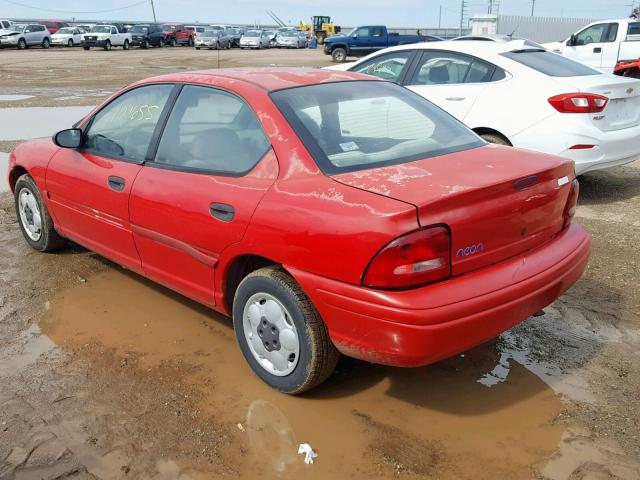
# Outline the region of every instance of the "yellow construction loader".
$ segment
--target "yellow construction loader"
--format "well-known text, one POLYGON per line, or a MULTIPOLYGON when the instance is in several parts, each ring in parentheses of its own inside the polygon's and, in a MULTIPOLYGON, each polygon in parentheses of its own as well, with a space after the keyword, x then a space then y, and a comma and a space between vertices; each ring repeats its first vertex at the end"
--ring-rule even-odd
POLYGON ((318 44, 323 44, 326 37, 340 32, 340 27, 331 22, 331 18, 328 16, 312 16, 312 24, 306 24, 301 20, 299 24, 299 29, 309 32, 316 37, 318 44))

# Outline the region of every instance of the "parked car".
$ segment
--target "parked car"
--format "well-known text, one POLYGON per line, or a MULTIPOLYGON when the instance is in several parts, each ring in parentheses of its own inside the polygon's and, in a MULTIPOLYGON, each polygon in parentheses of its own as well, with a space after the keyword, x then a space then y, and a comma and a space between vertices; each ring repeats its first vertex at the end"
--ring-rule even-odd
POLYGON ((167 23, 162 25, 165 36, 165 43, 173 47, 180 45, 193 46, 194 44, 194 32, 188 29, 182 24, 167 23))
POLYGON ((248 48, 257 48, 255 49, 269 48, 270 44, 270 39, 269 35, 262 30, 249 30, 244 33, 240 40, 240 44, 239 45, 241 49, 248 48))
POLYGON ((417 43, 426 40, 422 35, 401 35, 388 31, 386 26, 361 26, 353 29, 349 33, 327 37, 324 41, 324 53, 332 56, 333 61, 338 62, 344 62, 348 56, 364 56, 376 51, 392 46, 417 43))
POLYGON ((278 32, 275 30, 265 30, 264 33, 268 38, 269 42, 269 48, 276 47, 277 45, 277 39, 276 39, 278 32))
POLYGON ((239 47, 240 45, 240 38, 241 40, 243 33, 244 35, 244 28, 230 27, 226 32, 229 37, 230 37, 231 45, 233 47, 239 47))
POLYGON ((81 45, 83 32, 79 28, 75 27, 64 27, 59 29, 55 34, 51 35, 51 45, 56 46, 63 46, 72 47, 81 45))
POLYGON ((627 18, 629 19, 600 21, 592 23, 562 42, 555 42, 543 44, 545 48, 566 57, 580 62, 606 73, 613 73, 616 66, 620 63, 636 61, 640 58, 640 19, 627 18))
POLYGON ((4 19, 0 19, 0 35, 1 35, 8 32, 5 32, 8 30, 13 23, 12 21, 4 19))
POLYGON ((205 30, 210 29, 206 26, 202 25, 188 25, 184 27, 187 28, 185 29, 192 31, 194 39, 201 33, 203 33, 205 30))
POLYGON ((75 26, 83 32, 81 33, 88 33, 95 24, 82 24, 81 25, 77 25, 75 26))
POLYGON ((6 32, 0 36, 0 48, 9 47, 16 47, 19 49, 25 49, 31 46, 40 46, 45 49, 49 48, 51 41, 51 37, 45 26, 40 24, 12 24, 6 32))
POLYGON ((139 24, 132 27, 129 33, 131 34, 131 45, 139 46, 143 48, 149 48, 153 46, 161 47, 165 47, 165 36, 162 26, 151 24, 139 24))
POLYGON ((266 68, 168 74, 137 83, 115 94, 72 128, 58 132, 52 139, 31 140, 16 147, 9 157, 9 183, 14 194, 18 222, 27 243, 38 251, 54 250, 71 240, 233 318, 237 341, 248 364, 264 382, 292 395, 315 387, 331 374, 340 353, 377 363, 413 368, 449 357, 498 335, 554 301, 580 277, 589 259, 590 236, 572 220, 579 190, 570 159, 487 144, 460 122, 421 97, 400 86, 365 75, 323 70, 266 68))
POLYGON ((617 64, 614 70, 614 74, 622 76, 640 79, 640 57, 637 61, 621 62, 617 64))
POLYGON ((113 49, 111 48, 121 46, 124 50, 128 50, 132 41, 132 37, 131 33, 124 33, 117 25, 95 25, 89 32, 83 35, 82 40, 82 45, 84 50, 88 50, 92 47, 100 47, 107 51, 113 49))
POLYGON ((498 34, 480 34, 478 35, 469 35, 456 37, 450 40, 453 41, 484 41, 499 42, 503 43, 518 40, 523 40, 525 45, 531 47, 541 48, 541 49, 545 47, 537 43, 530 40, 510 35, 498 34))
POLYGON ((55 20, 39 20, 38 23, 45 26, 49 32, 52 35, 56 33, 60 28, 69 27, 69 25, 67 22, 55 20))
POLYGON ((278 33, 276 39, 276 46, 279 48, 306 48, 307 44, 307 38, 305 32, 301 32, 296 30, 286 30, 278 33))
POLYGON ((539 48, 528 47, 524 41, 498 42, 451 41, 397 47, 379 52, 354 63, 327 67, 370 74, 401 84, 436 104, 464 123, 488 141, 562 156, 574 160, 577 174, 628 163, 640 157, 640 81, 604 74, 587 66, 539 48))
POLYGON ((227 49, 231 48, 231 38, 225 35, 224 31, 220 30, 206 30, 198 35, 198 36, 195 40, 195 48, 199 50, 200 48, 217 49, 227 49))

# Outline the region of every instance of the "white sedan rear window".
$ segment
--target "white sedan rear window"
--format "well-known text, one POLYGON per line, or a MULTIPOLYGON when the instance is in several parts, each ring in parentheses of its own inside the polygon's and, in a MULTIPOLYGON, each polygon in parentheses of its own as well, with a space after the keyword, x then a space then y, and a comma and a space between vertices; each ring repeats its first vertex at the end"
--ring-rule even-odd
POLYGON ((554 53, 544 50, 524 50, 518 51, 502 53, 502 55, 508 58, 544 74, 555 77, 570 77, 579 76, 598 75, 602 73, 594 69, 583 64, 554 53))

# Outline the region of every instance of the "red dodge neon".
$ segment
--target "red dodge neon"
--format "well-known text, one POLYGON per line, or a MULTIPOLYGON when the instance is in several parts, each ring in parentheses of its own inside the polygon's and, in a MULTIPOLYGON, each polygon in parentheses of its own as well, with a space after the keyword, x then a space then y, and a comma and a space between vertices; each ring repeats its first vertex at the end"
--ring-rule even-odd
POLYGON ((456 120, 421 97, 393 83, 354 73, 309 69, 207 70, 161 76, 137 82, 112 96, 76 125, 49 138, 22 143, 11 153, 9 180, 15 195, 17 216, 26 241, 38 251, 55 250, 69 239, 231 317, 239 345, 250 367, 267 384, 286 393, 300 393, 319 384, 331 374, 340 353, 381 364, 410 367, 436 362, 492 338, 553 302, 581 276, 590 255, 590 236, 572 220, 579 191, 572 162, 557 157, 488 144, 456 120))

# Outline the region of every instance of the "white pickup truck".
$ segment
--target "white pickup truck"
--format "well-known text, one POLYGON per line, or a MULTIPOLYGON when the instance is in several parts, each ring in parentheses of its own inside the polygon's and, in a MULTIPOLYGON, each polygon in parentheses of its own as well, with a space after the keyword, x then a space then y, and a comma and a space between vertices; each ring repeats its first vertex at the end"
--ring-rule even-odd
POLYGON ((549 50, 580 62, 606 73, 613 73, 617 64, 625 62, 636 61, 640 58, 640 19, 627 18, 629 19, 600 21, 588 25, 562 42, 553 42, 542 45, 549 50))
POLYGON ((82 45, 84 50, 88 50, 92 47, 100 47, 106 50, 111 50, 112 47, 116 46, 120 46, 125 50, 129 49, 132 41, 132 37, 130 33, 121 32, 120 27, 113 25, 96 25, 91 28, 89 32, 83 35, 82 40, 82 45))

